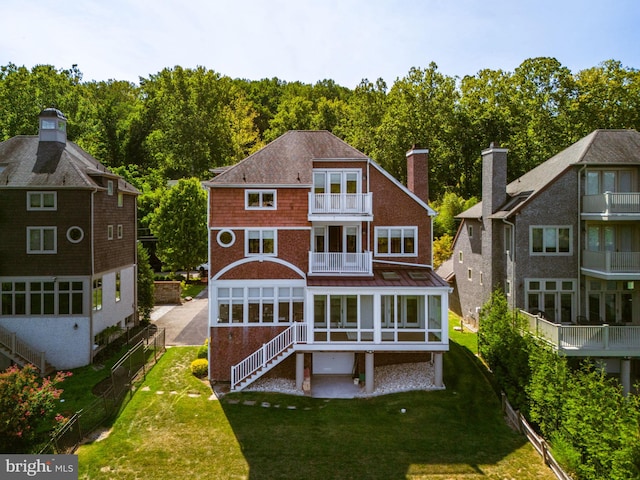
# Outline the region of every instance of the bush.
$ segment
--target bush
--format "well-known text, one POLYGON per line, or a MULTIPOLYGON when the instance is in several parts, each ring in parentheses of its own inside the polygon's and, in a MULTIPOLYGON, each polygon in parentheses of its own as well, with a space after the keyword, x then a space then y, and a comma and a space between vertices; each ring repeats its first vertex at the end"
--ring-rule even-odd
POLYGON ((197 354, 197 358, 200 359, 205 358, 203 359, 208 359, 208 349, 209 339, 207 338, 204 343, 198 350, 197 354))
POLYGON ((208 346, 206 345, 201 345, 203 346, 199 347, 197 354, 197 358, 200 359, 208 359, 208 346))
POLYGON ((191 371, 193 375, 199 378, 205 377, 208 373, 208 360, 202 358, 198 358, 191 363, 191 371))

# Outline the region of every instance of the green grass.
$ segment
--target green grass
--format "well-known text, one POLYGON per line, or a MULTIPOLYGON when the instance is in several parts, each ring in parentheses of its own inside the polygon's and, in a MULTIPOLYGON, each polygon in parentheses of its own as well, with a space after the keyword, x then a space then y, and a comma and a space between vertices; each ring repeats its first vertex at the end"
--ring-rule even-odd
POLYGON ((187 283, 182 290, 181 297, 184 298, 188 296, 195 297, 202 291, 207 287, 207 284, 199 282, 195 283, 187 283))
POLYGON ((226 395, 221 401, 210 400, 210 387, 189 374, 189 364, 196 357, 197 347, 175 347, 168 350, 115 422, 111 434, 105 439, 81 447, 78 452, 81 479, 286 479, 476 479, 485 478, 529 480, 554 478, 530 445, 507 427, 502 417, 498 399, 482 373, 479 364, 466 348, 452 342, 444 361, 446 390, 434 392, 412 392, 355 400, 327 400, 296 396, 251 392, 226 395))

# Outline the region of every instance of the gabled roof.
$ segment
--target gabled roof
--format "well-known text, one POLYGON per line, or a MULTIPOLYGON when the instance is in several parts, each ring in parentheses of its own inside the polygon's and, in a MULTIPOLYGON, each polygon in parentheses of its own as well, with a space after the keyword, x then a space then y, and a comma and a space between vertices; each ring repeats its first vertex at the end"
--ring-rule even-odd
MULTIPOLYGON (((507 185, 508 201, 493 214, 491 218, 506 218, 519 210, 548 185, 552 183, 568 169, 577 166, 606 166, 635 164, 640 166, 640 133, 635 130, 596 130, 507 185)), ((482 201, 458 215, 457 218, 480 218, 482 213, 482 201)))
POLYGON ((118 190, 125 193, 138 194, 137 189, 117 175, 111 172, 98 161, 73 142, 59 143, 60 142, 39 141, 39 136, 17 136, 0 143, 0 188, 29 188, 33 187, 46 188, 102 188, 93 178, 98 177, 106 177, 118 181, 118 190))
POLYGON ((369 158, 328 131, 288 131, 255 153, 221 173, 205 184, 213 186, 230 185, 299 185, 310 186, 312 182, 312 164, 313 160, 332 159, 361 160, 365 161, 369 158))

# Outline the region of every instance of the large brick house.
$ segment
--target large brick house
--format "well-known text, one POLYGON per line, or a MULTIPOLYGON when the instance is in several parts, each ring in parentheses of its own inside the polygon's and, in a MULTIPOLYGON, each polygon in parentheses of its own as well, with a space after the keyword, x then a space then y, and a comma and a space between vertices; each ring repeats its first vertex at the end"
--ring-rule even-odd
POLYGON ((448 350, 447 305, 449 286, 432 271, 432 210, 428 205, 428 151, 414 149, 407 154, 408 188, 402 185, 372 160, 327 131, 290 131, 206 183, 209 193, 210 269, 209 295, 210 337, 210 379, 231 382, 231 389, 240 389, 277 364, 281 374, 295 376, 297 388, 302 388, 306 375, 334 374, 364 376, 367 393, 374 389, 374 366, 402 361, 428 361, 433 365, 433 384, 442 386, 442 353, 448 350))
POLYGON ((136 294, 136 189, 103 166, 94 158, 66 138, 66 119, 58 109, 46 109, 39 116, 39 136, 19 135, 0 143, 0 365, 32 363, 42 370, 73 368, 89 364, 100 347, 107 333, 135 322, 136 294))
POLYGON ((545 339, 561 353, 567 356, 601 358, 611 374, 619 374, 625 389, 630 388, 632 378, 640 373, 640 192, 640 133, 634 130, 597 130, 507 185, 507 150, 493 145, 482 153, 483 163, 482 202, 459 214, 461 224, 454 240, 450 279, 456 289, 450 306, 471 323, 477 322, 479 310, 496 288, 503 289, 512 308, 524 311, 532 333, 545 339))

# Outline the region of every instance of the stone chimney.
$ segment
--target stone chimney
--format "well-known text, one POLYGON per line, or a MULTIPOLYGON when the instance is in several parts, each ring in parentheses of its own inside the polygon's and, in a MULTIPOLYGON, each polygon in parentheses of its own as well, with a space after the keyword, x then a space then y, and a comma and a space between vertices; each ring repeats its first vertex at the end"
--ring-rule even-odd
POLYGON ((506 190, 507 182, 507 149, 501 148, 492 141, 489 148, 482 151, 482 215, 485 220, 492 214, 496 212, 506 202, 507 196, 506 190))
POLYGON ((39 138, 40 142, 56 142, 66 144, 67 137, 66 132, 67 120, 59 110, 54 108, 47 108, 40 113, 39 118, 39 138))
POLYGON ((429 198, 429 171, 428 158, 429 150, 418 148, 414 145, 406 154, 407 162, 407 188, 427 204, 429 198))

